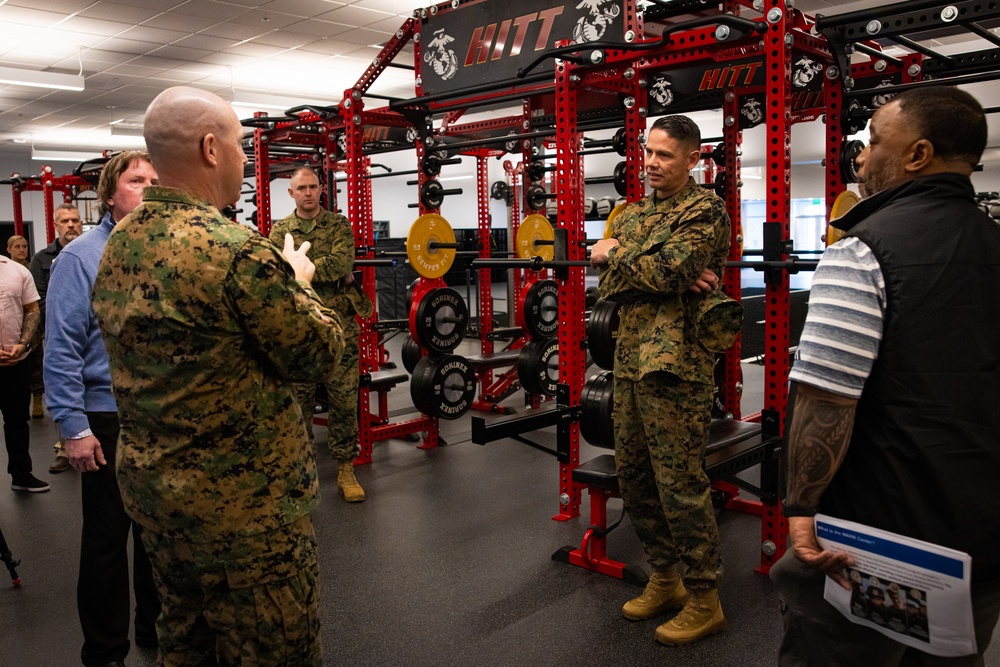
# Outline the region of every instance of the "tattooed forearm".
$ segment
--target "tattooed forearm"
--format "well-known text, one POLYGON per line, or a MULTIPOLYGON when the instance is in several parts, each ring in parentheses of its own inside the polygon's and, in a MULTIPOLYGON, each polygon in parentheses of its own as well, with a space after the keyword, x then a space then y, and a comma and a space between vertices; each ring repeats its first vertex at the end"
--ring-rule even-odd
POLYGON ((24 314, 20 339, 21 341, 29 342, 33 339, 40 323, 40 311, 37 306, 33 309, 27 309, 24 314))
POLYGON ((807 385, 799 384, 787 440, 788 444, 787 468, 787 489, 785 504, 813 509, 843 460, 850 442, 857 402, 853 399, 841 396, 807 385))

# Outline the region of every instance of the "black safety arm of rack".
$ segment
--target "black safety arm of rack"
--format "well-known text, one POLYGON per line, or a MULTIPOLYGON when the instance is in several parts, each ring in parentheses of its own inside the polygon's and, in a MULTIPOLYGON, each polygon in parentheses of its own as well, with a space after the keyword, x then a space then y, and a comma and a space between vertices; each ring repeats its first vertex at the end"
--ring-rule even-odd
POLYGON ((704 26, 721 24, 748 32, 764 33, 767 29, 766 22, 747 19, 727 14, 704 17, 681 22, 666 27, 663 31, 659 40, 639 43, 593 42, 557 47, 544 51, 526 66, 518 70, 517 77, 523 78, 546 59, 559 57, 565 59, 567 54, 576 53, 587 50, 613 50, 634 51, 653 50, 664 46, 672 33, 704 26))
POLYGON ((473 443, 483 445, 505 438, 512 438, 556 455, 557 459, 562 463, 570 463, 569 430, 570 424, 581 417, 582 407, 569 405, 569 385, 561 384, 557 386, 556 405, 551 408, 545 408, 528 414, 494 419, 492 423, 487 426, 485 416, 472 416, 472 430, 471 439, 473 443), (557 448, 555 452, 549 449, 524 439, 522 434, 553 425, 557 425, 557 448))

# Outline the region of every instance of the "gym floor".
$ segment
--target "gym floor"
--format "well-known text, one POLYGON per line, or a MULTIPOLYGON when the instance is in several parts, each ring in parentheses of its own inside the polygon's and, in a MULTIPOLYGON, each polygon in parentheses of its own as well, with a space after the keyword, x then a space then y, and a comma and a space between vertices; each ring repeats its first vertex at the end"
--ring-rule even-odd
MULTIPOLYGON (((641 591, 629 583, 552 561, 551 554, 564 545, 577 545, 588 525, 589 501, 584 500, 581 517, 565 523, 551 520, 558 510, 557 464, 553 456, 508 439, 480 447, 470 441, 470 417, 440 422, 447 445, 426 451, 399 439, 376 444, 373 463, 356 469, 369 498, 361 504, 346 504, 336 493, 336 464, 325 449, 326 429, 316 428, 322 500, 313 516, 320 544, 324 664, 385 666, 638 665, 665 663, 687 666, 775 665, 781 631, 777 598, 766 578, 752 571, 759 561, 759 518, 726 510, 718 514, 725 570, 720 596, 730 629, 688 647, 668 648, 655 643, 653 632, 664 619, 633 623, 621 618, 620 605, 641 591)), ((56 431, 49 418, 31 421, 31 450, 37 475, 53 486, 48 494, 17 494, 0 486, 0 526, 19 565, 20 588, 0 582, 0 667, 67 667, 78 663, 82 638, 75 605, 81 519, 78 507, 80 474, 71 470, 55 476, 47 472, 56 431)), ((628 518, 608 538, 609 557, 648 569, 628 518)), ((745 363, 744 412, 759 410, 762 368, 745 363)), ((394 422, 405 418, 410 402, 407 384, 389 393, 394 422)), ((155 665, 155 651, 133 648, 126 663, 133 666, 155 665)), ((581 462, 606 452, 583 443, 581 462)), ((986 665, 1000 667, 1000 652, 994 644, 986 665)), ((554 433, 538 432, 535 441, 554 445, 554 433)), ((621 500, 609 502, 611 522, 620 514, 621 500)))

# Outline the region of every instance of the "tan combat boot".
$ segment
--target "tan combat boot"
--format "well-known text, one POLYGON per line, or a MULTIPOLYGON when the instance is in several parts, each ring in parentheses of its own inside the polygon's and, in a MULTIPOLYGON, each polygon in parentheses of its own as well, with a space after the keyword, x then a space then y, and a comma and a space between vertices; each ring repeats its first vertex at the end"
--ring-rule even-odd
POLYGON ((622 608, 623 616, 630 620, 647 620, 668 611, 682 608, 688 598, 688 594, 674 566, 661 570, 654 570, 650 576, 644 592, 638 597, 628 601, 622 608))
POLYGON ((360 502, 365 500, 365 492, 358 482, 355 475, 354 470, 353 461, 341 461, 339 464, 338 477, 338 490, 347 502, 360 502))
POLYGON ((32 418, 37 419, 44 417, 43 406, 43 398, 42 394, 33 394, 32 401, 32 407, 31 414, 32 418))
POLYGON ((702 638, 725 630, 726 623, 716 589, 698 591, 692 591, 682 611, 674 618, 657 628, 655 636, 660 643, 672 646, 690 644, 702 638))

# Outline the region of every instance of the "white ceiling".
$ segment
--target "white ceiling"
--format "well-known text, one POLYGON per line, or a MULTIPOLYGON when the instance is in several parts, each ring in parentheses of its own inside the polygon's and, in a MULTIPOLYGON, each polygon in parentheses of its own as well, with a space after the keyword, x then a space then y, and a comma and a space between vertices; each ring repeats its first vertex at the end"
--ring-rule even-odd
MULTIPOLYGON (((0 66, 84 74, 87 88, 82 92, 56 91, 0 84, 0 151, 25 151, 32 146, 53 149, 119 149, 141 145, 141 137, 111 136, 111 124, 138 125, 150 100, 167 87, 187 83, 213 91, 231 102, 263 93, 284 109, 307 102, 336 104, 380 52, 378 46, 390 38, 415 8, 428 5, 426 0, 67 0, 0 0, 0 66)), ((375 81, 371 93, 402 97, 413 97, 413 72, 390 68, 375 81)), ((887 4, 876 0, 846 3, 799 0, 794 5, 807 14, 834 14, 887 4)), ((236 109, 244 117, 252 115, 252 108, 236 109)), ((373 99, 368 107, 385 104, 373 99)), ((401 62, 410 62, 405 52, 401 62)))

